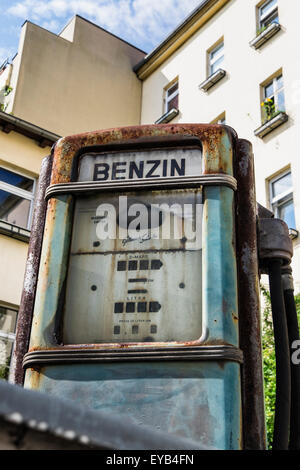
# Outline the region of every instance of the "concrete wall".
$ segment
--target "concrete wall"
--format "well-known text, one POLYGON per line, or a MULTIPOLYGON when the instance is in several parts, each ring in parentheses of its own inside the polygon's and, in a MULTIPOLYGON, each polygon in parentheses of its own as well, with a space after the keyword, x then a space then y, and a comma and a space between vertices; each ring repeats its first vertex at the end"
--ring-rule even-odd
MULTIPOLYGON (((8 236, 0 234, 0 252, 1 256, 0 271, 0 304, 18 308, 20 302, 28 247, 28 243, 11 238, 8 236)), ((46 148, 39 147, 35 141, 12 131, 8 135, 0 130, 0 164, 13 171, 20 172, 30 177, 38 178, 41 163, 43 158, 50 153, 50 147, 46 148)))
MULTIPOLYGON (((300 64, 296 54, 296 47, 299 37, 298 19, 300 12, 300 3, 292 0, 278 0, 279 20, 283 29, 256 51, 248 44, 256 35, 256 21, 258 0, 232 0, 149 76, 143 81, 142 108, 141 124, 152 123, 162 115, 163 107, 163 88, 177 76, 179 76, 179 104, 180 114, 173 122, 209 123, 222 113, 226 111, 226 123, 234 128, 241 138, 249 140, 253 145, 255 155, 257 200, 262 204, 269 207, 267 184, 268 179, 290 165, 293 180, 296 227, 300 232, 300 185, 297 184, 300 176, 300 162, 297 143, 300 121, 300 64), (261 124, 261 109, 262 93, 260 85, 282 68, 285 92, 285 103, 289 121, 263 138, 255 137, 254 132, 261 124), (207 51, 222 37, 224 37, 225 51, 225 61, 222 66, 228 75, 206 93, 197 88, 207 77, 207 51)), ((297 290, 300 291, 300 235, 294 242, 294 256, 293 267, 297 290)))
POLYGON ((144 57, 144 53, 77 15, 59 36, 29 22, 23 25, 18 54, 12 77, 13 90, 7 112, 12 111, 16 116, 60 135, 65 135, 104 128, 126 125, 135 125, 140 123, 141 83, 131 68, 144 57))

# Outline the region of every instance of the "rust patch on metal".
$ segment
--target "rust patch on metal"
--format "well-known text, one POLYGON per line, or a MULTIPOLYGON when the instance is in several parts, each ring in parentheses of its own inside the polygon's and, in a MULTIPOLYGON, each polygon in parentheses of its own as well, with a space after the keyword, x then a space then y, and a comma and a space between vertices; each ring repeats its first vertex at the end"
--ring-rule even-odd
POLYGON ((38 366, 35 367, 30 369, 31 370, 30 383, 32 389, 36 389, 37 391, 40 387, 40 384, 41 380, 43 377, 42 371, 42 367, 38 366))
POLYGON ((51 184, 62 183, 67 183, 71 181, 71 174, 74 157, 79 150, 83 148, 127 141, 135 142, 139 145, 141 139, 145 139, 153 137, 170 137, 178 135, 183 136, 194 136, 201 140, 203 147, 203 152, 206 156, 207 162, 206 166, 204 170, 204 174, 209 174, 218 172, 231 174, 231 161, 227 162, 223 162, 222 155, 225 150, 227 155, 231 146, 224 147, 226 141, 231 144, 236 138, 235 131, 228 126, 196 124, 166 124, 164 125, 147 125, 116 128, 79 134, 60 139, 55 145, 53 169, 52 173, 51 184))
POLYGON ((44 197, 47 186, 49 185, 52 165, 52 156, 47 156, 42 163, 37 192, 35 202, 35 206, 31 230, 31 234, 28 251, 23 288, 17 324, 15 348, 13 356, 12 366, 13 374, 13 382, 19 385, 23 385, 24 375, 22 364, 23 358, 28 349, 33 310, 40 260, 40 256, 43 236, 46 209, 47 205, 44 197))
POLYGON ((237 235, 236 239, 237 247, 238 293, 240 340, 240 347, 243 351, 244 359, 242 370, 242 402, 243 428, 244 432, 243 439, 244 449, 265 449, 265 429, 262 367, 258 366, 262 363, 261 337, 260 324, 260 308, 257 236, 256 205, 254 170, 254 164, 251 144, 244 140, 238 140, 235 164, 235 177, 237 178, 239 190, 236 195, 236 202, 237 208, 236 223, 237 235))

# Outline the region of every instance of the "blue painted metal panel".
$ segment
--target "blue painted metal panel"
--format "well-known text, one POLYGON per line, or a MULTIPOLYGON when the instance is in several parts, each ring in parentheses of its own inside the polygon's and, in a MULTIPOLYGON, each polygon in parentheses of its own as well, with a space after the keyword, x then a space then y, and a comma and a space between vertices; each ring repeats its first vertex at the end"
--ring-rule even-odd
POLYGON ((206 338, 206 342, 216 341, 227 344, 238 346, 237 280, 234 241, 233 200, 233 191, 225 187, 206 187, 205 192, 204 219, 206 223, 203 224, 203 309, 204 323, 207 327, 206 338))
POLYGON ((72 196, 59 196, 56 200, 51 202, 48 208, 44 238, 43 242, 37 291, 35 303, 33 320, 30 343, 30 348, 51 346, 57 344, 55 336, 55 331, 57 324, 60 319, 58 311, 58 307, 61 300, 62 289, 66 274, 71 232, 72 200, 72 196))
MULTIPOLYGON (((165 432, 192 439, 204 445, 209 445, 219 449, 240 449, 240 418, 239 364, 227 362, 159 362, 131 364, 77 364, 65 366, 47 366, 40 371, 38 389, 52 395, 69 399, 79 404, 83 403, 91 409, 106 411, 119 415, 122 420, 129 416, 138 424, 148 425, 165 432)), ((27 382, 35 382, 35 372, 27 371, 27 382)))

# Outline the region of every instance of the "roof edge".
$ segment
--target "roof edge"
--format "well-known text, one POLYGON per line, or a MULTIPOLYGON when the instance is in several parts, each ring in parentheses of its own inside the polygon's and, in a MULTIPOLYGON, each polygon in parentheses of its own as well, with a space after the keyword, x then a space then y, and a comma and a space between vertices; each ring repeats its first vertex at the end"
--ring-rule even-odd
POLYGON ((42 128, 22 119, 6 113, 1 111, 0 112, 0 125, 3 129, 2 130, 7 133, 11 131, 14 131, 33 139, 34 140, 38 140, 41 144, 43 141, 46 146, 49 141, 49 147, 61 137, 61 136, 42 128))
POLYGON ((132 44, 126 40, 120 37, 108 30, 100 26, 88 19, 78 14, 75 14, 73 18, 75 17, 79 18, 105 32, 117 39, 121 41, 134 49, 138 50, 139 51, 144 54, 148 54, 147 53, 138 47, 132 44))
POLYGON ((173 52, 176 50, 190 38, 195 32, 193 28, 198 22, 200 23, 198 29, 204 24, 213 16, 214 12, 208 18, 204 18, 204 15, 210 11, 215 6, 218 11, 231 0, 203 0, 167 37, 152 51, 146 57, 136 64, 133 69, 140 79, 146 78, 153 71, 173 52), (151 67, 159 58, 161 59, 159 63, 153 67, 151 67), (184 38, 181 36, 186 33, 184 38), (172 48, 171 52, 167 52, 172 48), (201 25, 201 18, 203 22, 201 25))

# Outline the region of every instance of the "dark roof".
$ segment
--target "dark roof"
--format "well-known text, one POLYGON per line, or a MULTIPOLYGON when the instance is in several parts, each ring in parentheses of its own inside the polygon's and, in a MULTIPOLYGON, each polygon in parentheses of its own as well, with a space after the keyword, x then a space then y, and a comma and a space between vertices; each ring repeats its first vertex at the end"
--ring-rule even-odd
POLYGON ((7 113, 0 111, 0 128, 2 128, 2 131, 6 133, 13 131, 17 132, 30 138, 37 141, 41 147, 51 146, 61 137, 56 134, 42 128, 22 119, 16 117, 7 113))

